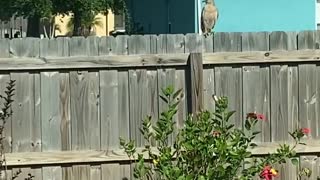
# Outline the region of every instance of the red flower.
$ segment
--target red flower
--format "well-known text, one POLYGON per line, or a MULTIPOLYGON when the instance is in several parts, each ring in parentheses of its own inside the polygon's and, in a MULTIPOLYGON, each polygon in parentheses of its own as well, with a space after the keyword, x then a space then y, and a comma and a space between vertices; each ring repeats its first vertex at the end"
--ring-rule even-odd
POLYGON ((257 119, 257 114, 255 113, 247 113, 247 117, 245 118, 249 119, 247 118, 257 119))
POLYGON ((260 174, 260 178, 264 179, 265 180, 272 180, 272 177, 276 177, 278 174, 278 172, 274 169, 269 166, 265 166, 261 173, 260 174))
POLYGON ((265 116, 262 114, 257 114, 257 119, 262 120, 266 120, 265 116))
POLYGON ((311 131, 311 129, 309 128, 301 128, 301 132, 306 135, 310 133, 311 131))
POLYGON ((254 119, 265 120, 266 119, 264 115, 260 113, 248 113, 247 115, 247 119, 250 118, 254 119))

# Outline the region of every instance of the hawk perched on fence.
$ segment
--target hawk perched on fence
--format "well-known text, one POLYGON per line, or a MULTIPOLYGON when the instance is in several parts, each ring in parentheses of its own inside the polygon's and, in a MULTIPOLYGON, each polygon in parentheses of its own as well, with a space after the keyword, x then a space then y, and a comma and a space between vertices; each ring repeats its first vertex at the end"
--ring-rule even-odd
POLYGON ((202 10, 201 17, 201 27, 202 31, 204 34, 206 36, 210 34, 216 23, 219 15, 217 7, 215 5, 214 0, 206 0, 206 3, 202 10))

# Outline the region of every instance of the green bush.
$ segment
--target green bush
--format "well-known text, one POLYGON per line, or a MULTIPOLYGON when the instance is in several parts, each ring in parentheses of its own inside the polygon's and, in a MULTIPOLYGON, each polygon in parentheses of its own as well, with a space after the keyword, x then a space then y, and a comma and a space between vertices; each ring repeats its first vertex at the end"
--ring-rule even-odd
POLYGON ((304 128, 298 129, 290 134, 296 143, 292 146, 286 144, 280 145, 276 152, 263 157, 253 157, 248 149, 258 146, 251 141, 261 132, 254 130, 256 125, 264 122, 264 115, 255 113, 248 113, 244 122, 244 128, 238 128, 229 122, 230 118, 236 111, 228 111, 228 101, 227 97, 214 97, 215 105, 215 112, 202 111, 195 115, 189 115, 183 128, 178 130, 178 134, 175 138, 173 147, 168 142, 168 137, 174 132, 175 122, 172 120, 177 112, 177 107, 180 101, 181 89, 176 91, 171 87, 162 90, 161 98, 168 106, 167 110, 161 113, 160 117, 153 126, 151 116, 144 119, 140 130, 144 137, 146 143, 142 153, 138 153, 133 140, 127 142, 120 136, 120 144, 130 159, 134 159, 136 163, 134 170, 134 177, 138 179, 187 180, 231 180, 235 179, 244 180, 251 179, 256 176, 260 176, 263 179, 268 180, 277 175, 277 171, 271 165, 285 163, 289 158, 294 165, 299 163, 294 150, 297 144, 301 144, 300 139, 311 130, 304 128), (157 152, 151 148, 151 141, 155 141, 157 146, 157 152), (152 164, 146 162, 146 159, 151 159, 152 164), (142 155, 145 151, 146 156, 142 155))

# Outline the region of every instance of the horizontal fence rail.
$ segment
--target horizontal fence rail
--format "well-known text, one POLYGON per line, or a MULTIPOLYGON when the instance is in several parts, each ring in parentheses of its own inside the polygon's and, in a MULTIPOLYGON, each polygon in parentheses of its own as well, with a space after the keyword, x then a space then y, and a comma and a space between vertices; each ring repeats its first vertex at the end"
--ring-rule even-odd
MULTIPOLYGON (((230 120, 241 129, 246 113, 256 111, 265 114, 267 120, 256 129, 262 132, 255 140, 259 147, 249 150, 255 155, 264 155, 275 150, 278 143, 292 143, 289 133, 297 127, 306 127, 311 129, 311 134, 303 140, 308 145, 298 146, 297 151, 301 161, 299 166, 312 169, 313 175, 308 179, 315 179, 320 173, 318 169, 320 161, 318 157, 320 149, 319 140, 320 74, 320 51, 317 46, 318 31, 294 33, 288 32, 254 33, 217 33, 207 38, 193 34, 181 35, 133 36, 74 38, 42 39, 28 38, 24 39, 0 40, 0 89, 2 93, 9 79, 16 80, 16 91, 12 108, 14 113, 5 130, 5 149, 9 175, 13 175, 19 168, 26 176, 29 172, 41 180, 54 179, 82 179, 86 180, 133 179, 132 167, 127 158, 119 148, 119 136, 135 139, 138 147, 142 147, 144 143, 143 137, 139 132, 141 121, 146 115, 151 115, 154 123, 165 107, 158 95, 165 86, 172 85, 177 89, 182 87, 184 94, 175 119, 177 128, 181 128, 188 112, 197 110, 198 106, 190 107, 202 102, 204 109, 214 110, 212 94, 229 97, 230 109, 237 111, 230 120), (196 56, 194 62, 190 64, 190 53, 203 53, 196 56), (192 71, 191 65, 196 65, 198 70, 192 71), (199 94, 187 95, 191 91, 199 94), (199 65, 197 60, 201 59, 202 66, 199 65), (197 87, 201 91, 193 91, 197 87)), ((288 180, 296 179, 297 168, 289 163, 276 166, 281 170, 280 179, 288 180)), ((173 137, 168 140, 172 143, 173 137)))

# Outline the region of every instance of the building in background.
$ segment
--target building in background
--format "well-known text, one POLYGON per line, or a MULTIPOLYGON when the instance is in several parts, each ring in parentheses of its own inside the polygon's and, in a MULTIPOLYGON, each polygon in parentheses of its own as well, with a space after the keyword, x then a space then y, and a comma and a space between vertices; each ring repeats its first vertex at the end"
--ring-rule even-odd
MULTIPOLYGON (((239 1, 231 0, 214 0, 219 10, 219 19, 214 30, 217 32, 246 32, 269 31, 292 31, 315 30, 317 29, 317 25, 320 21, 316 20, 316 0, 269 0, 265 1, 251 0, 243 0, 239 1)), ((141 0, 137 1, 131 0, 127 0, 128 6, 132 16, 135 25, 145 34, 192 33, 200 33, 200 18, 202 8, 205 4, 204 0, 192 0, 188 1, 182 0, 141 0)))

